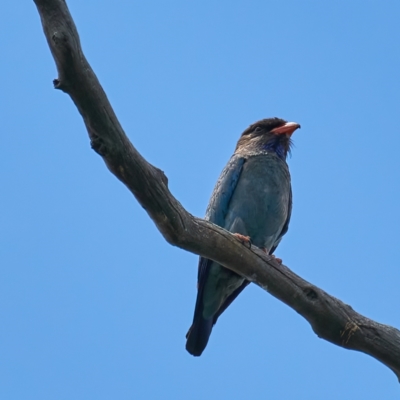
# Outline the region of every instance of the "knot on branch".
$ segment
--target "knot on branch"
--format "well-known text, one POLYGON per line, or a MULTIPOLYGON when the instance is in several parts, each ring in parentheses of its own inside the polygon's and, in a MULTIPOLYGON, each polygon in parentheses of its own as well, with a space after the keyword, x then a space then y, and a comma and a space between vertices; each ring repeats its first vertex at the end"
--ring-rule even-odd
POLYGON ((66 91, 66 85, 64 85, 64 83, 59 79, 57 78, 53 80, 53 84, 55 89, 60 89, 58 90, 66 91))
POLYGON ((90 138, 90 144, 92 149, 101 156, 104 157, 108 155, 109 153, 107 146, 105 142, 93 129, 89 129, 89 126, 87 126, 90 138))
POLYGON ((307 287, 303 289, 304 293, 309 300, 314 301, 318 299, 318 295, 316 291, 311 287, 307 287))
POLYGON ((166 187, 168 187, 168 179, 164 172, 160 169, 154 166, 153 167, 155 171, 155 175, 163 182, 166 187))
POLYGON ((63 45, 68 42, 68 39, 66 34, 62 32, 54 32, 54 33, 51 38, 56 46, 63 45))

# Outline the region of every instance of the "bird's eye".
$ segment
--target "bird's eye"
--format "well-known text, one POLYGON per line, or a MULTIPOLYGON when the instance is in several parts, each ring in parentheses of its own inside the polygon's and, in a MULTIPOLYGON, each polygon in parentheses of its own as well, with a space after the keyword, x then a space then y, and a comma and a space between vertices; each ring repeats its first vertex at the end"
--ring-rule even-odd
POLYGON ((257 133, 259 133, 263 130, 258 126, 256 127, 254 132, 257 133))

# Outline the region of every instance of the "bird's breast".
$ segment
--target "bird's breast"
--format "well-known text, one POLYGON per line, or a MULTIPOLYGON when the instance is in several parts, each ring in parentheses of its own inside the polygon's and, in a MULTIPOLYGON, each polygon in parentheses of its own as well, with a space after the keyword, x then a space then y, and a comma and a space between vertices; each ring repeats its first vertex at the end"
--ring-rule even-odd
POLYGON ((225 229, 235 233, 239 233, 250 236, 255 246, 270 249, 278 238, 288 216, 290 196, 290 174, 286 163, 273 154, 261 154, 247 158, 243 166, 242 172, 230 202, 225 220, 225 229))

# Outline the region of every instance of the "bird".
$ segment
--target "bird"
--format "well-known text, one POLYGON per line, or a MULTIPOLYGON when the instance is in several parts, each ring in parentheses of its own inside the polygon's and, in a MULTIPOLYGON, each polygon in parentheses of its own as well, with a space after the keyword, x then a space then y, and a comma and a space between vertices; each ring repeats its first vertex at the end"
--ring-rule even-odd
MULTIPOLYGON (((291 150, 292 142, 291 137, 294 131, 301 126, 297 123, 274 117, 260 120, 252 124, 243 132, 238 141, 234 153, 221 173, 213 191, 206 212, 205 219, 235 234, 243 243, 247 242, 260 248, 271 256, 288 230, 292 208, 292 198, 291 179, 286 159, 291 150)), ((186 335, 186 349, 192 356, 200 356, 206 347, 212 330, 219 317, 250 282, 241 276, 209 259, 200 256, 198 265, 197 294, 192 325, 186 335)))

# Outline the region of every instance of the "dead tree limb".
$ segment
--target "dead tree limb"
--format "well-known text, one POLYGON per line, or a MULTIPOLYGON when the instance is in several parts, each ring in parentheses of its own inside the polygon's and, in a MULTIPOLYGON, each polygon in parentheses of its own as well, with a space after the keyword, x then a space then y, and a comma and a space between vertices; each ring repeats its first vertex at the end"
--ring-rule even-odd
POLYGON ((83 54, 77 30, 64 0, 34 0, 38 9, 46 38, 58 70, 58 78, 54 80, 54 86, 68 94, 72 99, 82 116, 88 132, 92 148, 102 157, 110 171, 126 185, 154 222, 161 233, 170 244, 214 260, 258 285, 299 313, 310 323, 315 333, 322 338, 344 348, 363 352, 379 360, 393 371, 400 381, 400 331, 392 327, 378 323, 359 314, 346 304, 299 277, 285 266, 278 264, 254 246, 250 250, 242 245, 233 235, 221 228, 188 213, 169 191, 167 178, 162 171, 147 162, 133 146, 125 134, 97 78, 83 54))

